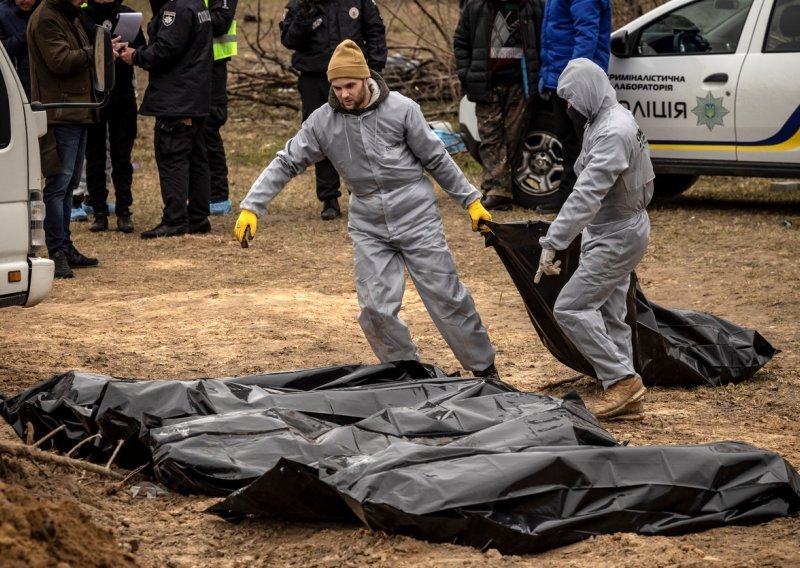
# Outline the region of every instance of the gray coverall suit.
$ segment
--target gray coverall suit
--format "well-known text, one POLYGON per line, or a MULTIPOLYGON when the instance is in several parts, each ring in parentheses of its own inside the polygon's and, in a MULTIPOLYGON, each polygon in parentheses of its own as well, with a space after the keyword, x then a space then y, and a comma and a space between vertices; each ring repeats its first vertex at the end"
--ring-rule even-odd
POLYGON ((453 258, 446 241, 433 187, 423 170, 427 170, 445 191, 463 207, 480 198, 480 194, 466 179, 426 122, 418 105, 403 95, 389 91, 379 74, 372 72, 373 99, 366 109, 346 111, 331 92, 329 101, 310 115, 297 133, 255 181, 240 207, 262 216, 270 202, 292 177, 299 175, 310 165, 328 157, 350 190, 348 230, 353 242, 357 293, 361 311, 358 320, 371 347, 381 362, 417 359, 417 351, 406 325, 398 315, 405 287, 404 264, 435 324, 463 368, 480 372, 493 364, 495 354, 468 289, 459 280, 453 258))
POLYGON ((563 250, 583 231, 579 266, 560 293, 554 305, 554 315, 565 333, 592 365, 604 388, 634 373, 630 326, 625 323, 626 299, 631 273, 645 254, 649 238, 650 224, 646 209, 652 197, 654 176, 647 141, 630 112, 619 104, 605 72, 590 60, 581 58, 570 62, 559 78, 558 95, 567 101, 588 120, 581 152, 575 164, 577 179, 573 190, 540 244, 550 249, 563 250))

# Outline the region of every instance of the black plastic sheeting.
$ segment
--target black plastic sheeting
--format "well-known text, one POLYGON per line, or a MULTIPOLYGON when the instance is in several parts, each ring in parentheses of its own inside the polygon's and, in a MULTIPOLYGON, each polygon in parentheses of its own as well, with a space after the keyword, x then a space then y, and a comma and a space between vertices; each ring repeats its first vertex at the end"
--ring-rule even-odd
POLYGON ((68 372, 1 402, 0 412, 22 438, 30 422, 38 439, 62 425, 66 427, 46 443, 64 453, 89 436, 101 434, 78 450, 78 455, 104 463, 121 439, 120 461, 129 468, 150 463, 150 473, 172 490, 228 496, 208 510, 231 521, 250 515, 269 515, 292 519, 360 521, 373 529, 436 541, 495 548, 505 553, 525 553, 556 547, 596 535, 623 531, 668 535, 732 524, 751 524, 800 511, 800 476, 781 456, 739 442, 725 442, 696 446, 624 447, 605 431, 574 393, 562 399, 517 390, 499 381, 445 376, 440 369, 411 361, 393 364, 341 366, 235 378, 164 381, 123 380, 96 374, 68 372))
MULTIPOLYGON (((756 331, 741 327, 726 320, 703 312, 664 308, 647 300, 633 273, 627 299, 628 312, 626 321, 631 326, 635 368, 647 385, 676 386, 717 385, 745 380, 751 377, 779 351, 756 331)), ((595 376, 593 368, 561 330, 553 315, 553 307, 559 293, 578 266, 580 251, 580 236, 564 251, 558 252, 556 258, 562 261, 560 276, 544 276, 537 286, 533 282, 540 255, 539 238, 546 234, 550 224, 541 220, 501 224, 489 223, 492 232, 486 235, 487 246, 493 247, 508 271, 526 306, 529 317, 539 337, 554 357, 567 366, 585 375, 595 376)))

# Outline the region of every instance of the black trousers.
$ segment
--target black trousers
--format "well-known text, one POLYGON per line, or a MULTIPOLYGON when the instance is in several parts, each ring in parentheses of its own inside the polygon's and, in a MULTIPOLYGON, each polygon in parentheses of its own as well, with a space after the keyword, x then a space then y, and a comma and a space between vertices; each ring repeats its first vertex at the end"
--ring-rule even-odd
POLYGON ((227 59, 215 61, 212 67, 212 98, 209 118, 206 119, 205 138, 210 176, 210 202, 217 202, 229 200, 228 170, 224 146, 220 131, 227 121, 228 105, 226 93, 227 77, 227 59))
POLYGON ((210 181, 204 134, 205 118, 156 117, 154 144, 163 204, 162 223, 170 225, 198 224, 207 219, 209 212, 210 181))
MULTIPOLYGON (((304 122, 312 112, 327 102, 330 90, 330 85, 325 74, 318 74, 300 73, 298 87, 302 103, 302 115, 304 122)), ((316 192, 319 200, 336 199, 341 196, 339 175, 330 160, 326 159, 315 164, 316 180, 316 192)))
POLYGON ((559 203, 563 203, 572 191, 577 178, 574 169, 575 162, 581 151, 583 132, 577 133, 574 124, 567 114, 567 101, 553 93, 551 98, 555 124, 556 133, 562 144, 564 163, 564 173, 560 183, 556 199, 559 203))
POLYGON ((125 98, 118 100, 112 99, 105 108, 100 109, 98 123, 89 125, 86 146, 86 172, 87 192, 86 203, 93 207, 95 214, 108 215, 108 207, 107 202, 109 193, 107 185, 106 172, 107 152, 110 156, 111 166, 111 177, 115 192, 116 216, 126 216, 131 214, 133 169, 131 161, 131 153, 137 134, 137 111, 135 97, 125 98))

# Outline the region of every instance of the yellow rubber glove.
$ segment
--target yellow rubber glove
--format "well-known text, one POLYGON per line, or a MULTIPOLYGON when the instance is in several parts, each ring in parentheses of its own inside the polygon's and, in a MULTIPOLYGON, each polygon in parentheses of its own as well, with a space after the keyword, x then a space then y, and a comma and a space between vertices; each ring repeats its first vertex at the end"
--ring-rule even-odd
POLYGON ((483 206, 479 198, 468 205, 468 211, 472 224, 472 231, 479 231, 485 233, 490 231, 489 227, 485 225, 481 225, 481 221, 492 221, 492 216, 483 206))
POLYGON ((256 233, 257 223, 257 216, 251 211, 243 209, 240 214, 236 222, 234 231, 237 239, 241 244, 245 237, 246 229, 250 228, 249 235, 249 239, 252 240, 256 233))

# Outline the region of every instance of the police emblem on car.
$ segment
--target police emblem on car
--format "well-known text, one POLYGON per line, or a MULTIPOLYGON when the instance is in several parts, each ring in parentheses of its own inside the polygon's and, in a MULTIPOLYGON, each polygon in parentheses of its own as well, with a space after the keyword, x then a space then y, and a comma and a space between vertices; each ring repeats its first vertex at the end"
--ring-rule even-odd
POLYGON ((174 23, 176 15, 176 13, 171 11, 164 11, 162 17, 162 22, 164 26, 168 27, 174 23))

